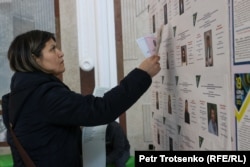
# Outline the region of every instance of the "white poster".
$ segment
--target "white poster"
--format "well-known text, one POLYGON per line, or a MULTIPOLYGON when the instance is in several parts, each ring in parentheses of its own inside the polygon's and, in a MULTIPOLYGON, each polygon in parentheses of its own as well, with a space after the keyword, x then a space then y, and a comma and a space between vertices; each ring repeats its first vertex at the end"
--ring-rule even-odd
POLYGON ((237 63, 243 63, 250 62, 250 37, 250 16, 249 18, 250 12, 250 1, 242 0, 234 0, 233 2, 233 6, 234 30, 234 47, 235 45, 234 62, 237 63))
POLYGON ((86 167, 106 167, 106 139, 105 141, 106 129, 107 125, 100 125, 102 126, 87 127, 83 127, 82 132, 82 141, 83 161, 83 166, 86 167))
POLYGON ((232 4, 233 10, 232 16, 234 21, 232 27, 233 25, 233 45, 232 43, 234 54, 234 60, 232 68, 233 74, 234 74, 232 80, 234 100, 233 98, 234 105, 235 123, 236 138, 235 136, 236 148, 238 150, 250 150, 250 142, 249 138, 250 134, 248 130, 250 127, 250 92, 249 94, 250 82, 249 80, 250 76, 250 65, 249 67, 250 59, 250 17, 249 18, 250 1, 242 0, 234 0, 232 4))
POLYGON ((229 12, 227 0, 205 0, 201 1, 195 0, 180 0, 176 1, 170 0, 165 0, 157 1, 151 0, 149 6, 149 12, 150 28, 152 33, 157 37, 157 31, 163 24, 162 38, 159 50, 160 61, 162 69, 153 80, 151 88, 151 110, 154 114, 153 119, 153 136, 155 148, 159 150, 228 150, 232 149, 231 136, 231 114, 229 110, 231 102, 230 95, 230 82, 231 76, 230 65, 231 61, 230 56, 229 12))

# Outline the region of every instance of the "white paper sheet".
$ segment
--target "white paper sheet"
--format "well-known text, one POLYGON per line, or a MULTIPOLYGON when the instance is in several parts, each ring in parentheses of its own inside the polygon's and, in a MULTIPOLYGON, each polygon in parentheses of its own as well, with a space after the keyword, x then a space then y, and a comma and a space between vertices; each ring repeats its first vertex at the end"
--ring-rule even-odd
MULTIPOLYGON (((105 138, 106 134, 106 129, 107 125, 101 125, 99 126, 87 127, 83 127, 82 132, 82 140, 83 160, 83 166, 86 167, 105 167, 106 165, 106 142, 105 138)), ((110 88, 100 87, 96 87, 94 90, 93 95, 98 97, 102 97, 106 91, 107 92, 110 88)))

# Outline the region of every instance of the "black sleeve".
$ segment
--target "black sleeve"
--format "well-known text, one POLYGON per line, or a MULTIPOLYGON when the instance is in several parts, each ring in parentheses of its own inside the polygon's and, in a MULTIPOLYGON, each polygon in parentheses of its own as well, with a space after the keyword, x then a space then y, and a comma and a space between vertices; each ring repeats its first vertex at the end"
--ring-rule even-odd
POLYGON ((41 104, 41 108, 45 113, 46 111, 47 121, 55 124, 68 125, 93 126, 101 125, 106 124, 113 121, 134 104, 145 92, 149 87, 152 81, 150 75, 144 71, 136 68, 129 73, 120 83, 120 84, 113 88, 109 92, 105 93, 103 97, 95 97, 92 95, 83 96, 83 95, 70 91, 64 87, 48 87, 48 92, 44 98, 43 103, 41 104))

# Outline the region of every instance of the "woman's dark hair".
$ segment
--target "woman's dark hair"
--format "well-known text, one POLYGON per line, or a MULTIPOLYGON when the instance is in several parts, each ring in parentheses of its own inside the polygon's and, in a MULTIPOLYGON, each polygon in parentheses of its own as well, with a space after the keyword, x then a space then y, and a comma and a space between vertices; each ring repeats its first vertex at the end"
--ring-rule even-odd
POLYGON ((54 34, 49 32, 38 30, 33 30, 22 34, 18 35, 12 42, 9 48, 8 53, 8 57, 10 65, 10 67, 13 71, 20 72, 27 72, 42 71, 41 67, 36 63, 35 57, 39 57, 42 56, 42 50, 45 46, 46 42, 52 39, 56 41, 54 34))

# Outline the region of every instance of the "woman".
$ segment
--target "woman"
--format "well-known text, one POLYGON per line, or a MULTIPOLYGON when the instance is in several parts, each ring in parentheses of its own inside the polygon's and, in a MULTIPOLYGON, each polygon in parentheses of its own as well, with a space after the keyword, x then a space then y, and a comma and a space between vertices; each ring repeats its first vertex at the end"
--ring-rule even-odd
POLYGON ((139 67, 133 70, 121 81, 119 85, 107 92, 102 98, 91 95, 84 96, 72 91, 58 78, 65 70, 63 57, 64 53, 57 48, 55 38, 52 33, 38 30, 33 30, 16 37, 11 44, 8 51, 8 57, 11 69, 15 72, 11 81, 11 92, 2 98, 3 104, 3 112, 4 122, 8 130, 7 135, 7 140, 11 148, 15 167, 22 167, 24 164, 13 142, 12 136, 10 134, 10 123, 18 139, 36 166, 47 167, 81 167, 81 135, 80 126, 93 126, 105 124, 112 122, 136 102, 150 86, 153 77, 160 71, 159 56, 154 55, 144 60, 139 67))

